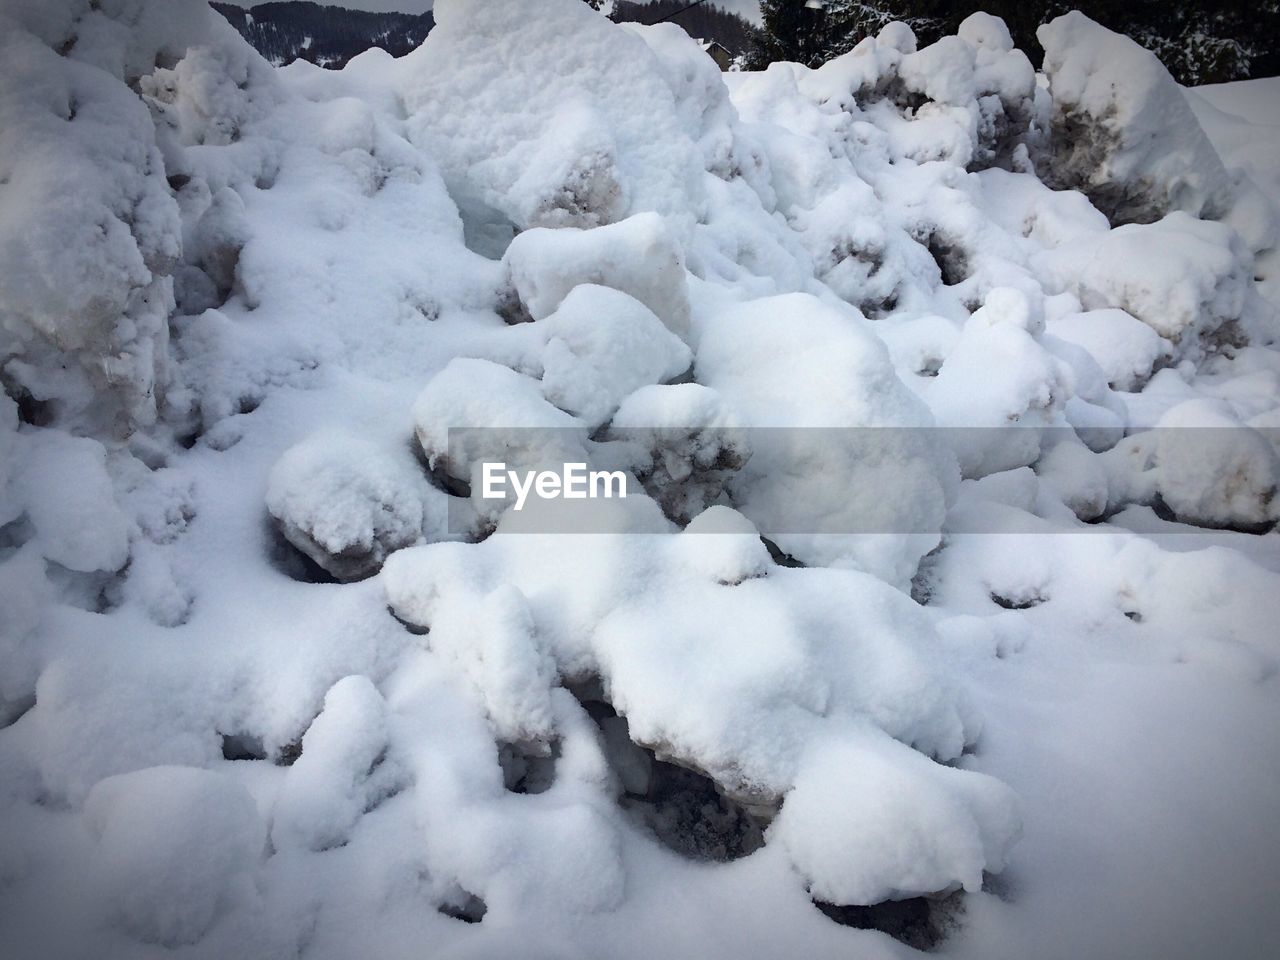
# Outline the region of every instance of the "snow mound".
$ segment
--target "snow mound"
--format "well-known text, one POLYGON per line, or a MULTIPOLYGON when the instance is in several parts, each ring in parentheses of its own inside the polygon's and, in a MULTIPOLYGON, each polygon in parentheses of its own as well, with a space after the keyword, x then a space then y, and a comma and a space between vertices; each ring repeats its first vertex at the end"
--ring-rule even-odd
MULTIPOLYGON (((917 608, 904 595, 864 574, 851 571, 786 571, 770 565, 744 517, 714 507, 677 536, 656 538, 609 534, 577 535, 496 534, 468 552, 443 544, 401 551, 389 559, 385 579, 389 602, 398 617, 421 628, 470 674, 484 667, 476 686, 497 738, 536 733, 544 740, 564 723, 542 727, 555 714, 525 692, 543 690, 555 674, 578 683, 592 677, 628 725, 630 739, 657 756, 709 775, 726 795, 767 818, 784 796, 802 796, 797 764, 802 744, 822 729, 839 738, 852 718, 878 728, 929 756, 954 759, 977 731, 965 698, 928 665, 937 639, 917 608), (524 644, 522 657, 483 652, 508 641, 512 618, 503 612, 513 603, 524 644), (577 585, 568 603, 517 602, 520 597, 538 598, 564 575, 577 585), (549 543, 557 543, 560 565, 552 572, 540 561, 549 543), (475 593, 497 587, 504 592, 478 608, 475 593), (617 579, 624 571, 632 587, 620 593, 617 579), (523 717, 523 728, 513 728, 508 717, 523 717), (545 666, 529 654, 541 648, 545 666)), ((939 881, 939 890, 966 879, 949 875, 939 881)))
POLYGON ((252 798, 240 784, 216 772, 186 767, 155 767, 100 780, 85 801, 85 819, 97 842, 97 856, 104 886, 124 926, 141 940, 172 947, 198 942, 220 915, 253 896, 252 876, 263 854, 264 830, 252 798))
POLYGON ((545 3, 532 18, 523 3, 507 0, 477 5, 466 0, 450 0, 432 9, 438 25, 411 58, 413 75, 406 97, 413 138, 439 158, 446 178, 464 208, 477 202, 500 211, 520 229, 539 226, 600 226, 646 210, 685 215, 696 203, 701 160, 696 145, 680 124, 680 116, 660 63, 640 38, 614 27, 587 7, 545 3), (560 55, 561 40, 575 37, 575 54, 569 59, 560 55))
POLYGON ((407 450, 395 455, 359 438, 328 432, 313 436, 288 450, 272 469, 265 501, 286 539, 339 581, 358 580, 376 573, 387 556, 395 550, 418 542, 430 534, 440 535, 443 524, 442 494, 427 483, 407 450))
POLYGON ((1114 223, 1151 222, 1174 210, 1215 219, 1227 213, 1233 203, 1232 181, 1176 84, 1156 56, 1128 38, 1105 29, 1076 10, 1038 28, 1037 36, 1045 50, 1044 70, 1053 100, 1047 173, 1056 185, 1082 190, 1114 223))
POLYGON ((551 315, 575 287, 584 284, 602 285, 629 294, 650 309, 676 336, 687 340, 689 331, 689 306, 686 290, 683 255, 663 218, 646 212, 619 223, 589 231, 568 228, 555 230, 535 229, 524 231, 512 242, 503 259, 521 308, 535 321, 551 315))
POLYGON ((652 311, 631 296, 609 288, 585 284, 574 288, 551 315, 537 323, 547 341, 542 353, 542 391, 549 401, 594 427, 609 420, 625 397, 636 389, 678 376, 689 368, 692 356, 686 345, 663 325, 652 311))

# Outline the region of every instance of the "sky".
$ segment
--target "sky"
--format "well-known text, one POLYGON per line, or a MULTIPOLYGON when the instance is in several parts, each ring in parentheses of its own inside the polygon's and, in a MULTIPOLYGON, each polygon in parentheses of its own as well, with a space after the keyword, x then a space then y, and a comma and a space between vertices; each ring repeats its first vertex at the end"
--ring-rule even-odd
MULTIPOLYGON (((335 5, 354 9, 416 13, 424 12, 432 7, 434 0, 316 0, 327 5, 335 5)), ((758 0, 709 0, 720 7, 736 12, 753 20, 758 20, 758 0)), ((249 7, 264 0, 230 0, 240 6, 249 7)))

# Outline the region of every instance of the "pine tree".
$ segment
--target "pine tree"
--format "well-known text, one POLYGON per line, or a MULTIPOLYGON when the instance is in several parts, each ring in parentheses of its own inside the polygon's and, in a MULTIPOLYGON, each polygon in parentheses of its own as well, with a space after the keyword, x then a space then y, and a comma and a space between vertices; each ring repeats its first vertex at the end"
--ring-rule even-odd
POLYGON ((762 28, 749 63, 753 69, 761 69, 771 63, 779 61, 791 61, 814 67, 826 61, 828 35, 823 4, 818 0, 760 0, 762 28))

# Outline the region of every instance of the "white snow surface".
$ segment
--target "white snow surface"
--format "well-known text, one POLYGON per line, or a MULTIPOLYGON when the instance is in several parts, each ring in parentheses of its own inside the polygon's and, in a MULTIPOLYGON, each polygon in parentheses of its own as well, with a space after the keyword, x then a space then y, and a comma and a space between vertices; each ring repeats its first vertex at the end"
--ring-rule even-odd
POLYGON ((372 49, 341 70, 269 66, 200 0, 0 0, 0 938, 6 958, 823 957, 909 957, 885 931, 840 925, 820 909, 931 897, 941 957, 1272 958, 1280 948, 1280 684, 1280 275, 1275 214, 1280 198, 1279 80, 1184 91, 1136 44, 1072 14, 1043 28, 1044 76, 985 13, 928 48, 897 23, 823 67, 723 73, 674 25, 616 27, 579 0, 439 0, 428 41, 400 61, 372 49), (627 474, 625 500, 483 500, 479 468, 496 459, 523 470, 574 462, 627 474))

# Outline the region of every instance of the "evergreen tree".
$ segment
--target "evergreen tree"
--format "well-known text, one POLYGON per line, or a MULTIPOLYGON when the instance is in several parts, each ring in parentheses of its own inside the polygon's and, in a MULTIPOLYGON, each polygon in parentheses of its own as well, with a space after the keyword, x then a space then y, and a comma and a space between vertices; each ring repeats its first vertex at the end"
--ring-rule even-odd
POLYGON ((749 62, 753 69, 761 69, 771 63, 782 60, 795 62, 814 67, 828 60, 830 36, 824 6, 819 0, 760 0, 762 28, 749 62))
POLYGON ((1162 0, 762 0, 763 35, 753 54, 751 66, 758 69, 780 58, 815 66, 845 52, 892 20, 906 21, 915 31, 922 46, 955 32, 961 22, 973 12, 984 11, 1003 18, 1017 46, 1037 61, 1042 53, 1034 33, 1039 25, 1071 9, 1078 9, 1106 27, 1128 35, 1159 56, 1176 79, 1185 84, 1219 82, 1251 76, 1266 76, 1280 70, 1280 57, 1271 38, 1280 35, 1280 0, 1260 0, 1248 6, 1241 0, 1186 0, 1177 4, 1162 0))

